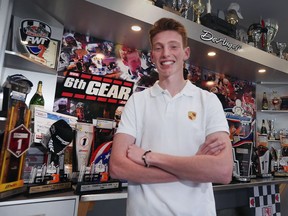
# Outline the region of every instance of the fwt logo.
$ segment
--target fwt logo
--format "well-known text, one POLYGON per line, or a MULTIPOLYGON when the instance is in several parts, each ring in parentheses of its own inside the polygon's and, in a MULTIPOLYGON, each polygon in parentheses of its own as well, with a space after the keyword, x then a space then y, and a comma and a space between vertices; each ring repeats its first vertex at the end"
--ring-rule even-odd
POLYGON ((41 21, 37 20, 26 19, 21 22, 20 30, 19 28, 19 30, 21 42, 29 53, 34 55, 40 58, 43 58, 43 55, 45 51, 48 47, 50 42, 51 32, 51 27, 45 23, 41 21))

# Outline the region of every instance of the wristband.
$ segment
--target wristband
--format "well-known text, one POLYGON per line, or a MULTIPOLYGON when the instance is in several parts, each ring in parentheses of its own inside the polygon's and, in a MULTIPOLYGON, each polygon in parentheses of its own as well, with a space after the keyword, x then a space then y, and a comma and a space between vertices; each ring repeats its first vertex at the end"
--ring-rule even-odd
POLYGON ((147 167, 147 169, 150 165, 147 163, 146 159, 146 155, 151 152, 151 150, 147 150, 147 152, 146 150, 142 156, 142 160, 144 161, 145 167, 147 167))

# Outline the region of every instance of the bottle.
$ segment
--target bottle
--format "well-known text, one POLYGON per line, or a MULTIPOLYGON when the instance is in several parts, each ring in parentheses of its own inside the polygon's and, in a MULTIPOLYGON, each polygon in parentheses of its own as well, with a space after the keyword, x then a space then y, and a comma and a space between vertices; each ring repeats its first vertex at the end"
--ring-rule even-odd
POLYGON ((263 92, 262 105, 262 110, 268 110, 268 101, 267 97, 266 92, 263 92))
POLYGON ((263 118, 262 122, 262 125, 260 130, 260 134, 267 134, 267 129, 265 124, 265 120, 263 118))
POLYGON ((35 108, 36 107, 44 108, 44 104, 45 104, 44 98, 42 92, 42 81, 39 81, 38 84, 36 93, 35 93, 31 99, 29 104, 29 108, 31 111, 31 116, 32 120, 34 120, 34 116, 35 108))

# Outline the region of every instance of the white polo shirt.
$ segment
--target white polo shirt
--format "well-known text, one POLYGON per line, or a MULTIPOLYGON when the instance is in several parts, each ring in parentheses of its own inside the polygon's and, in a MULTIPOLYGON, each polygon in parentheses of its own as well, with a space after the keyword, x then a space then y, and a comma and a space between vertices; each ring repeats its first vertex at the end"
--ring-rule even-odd
MULTIPOLYGON (((125 106, 117 132, 118 133, 125 133, 136 137, 136 145, 146 150, 150 149, 155 152, 163 153, 180 156, 188 156, 195 155, 200 145, 204 143, 206 136, 214 132, 221 131, 229 132, 227 121, 221 104, 216 95, 195 86, 191 82, 187 81, 187 83, 181 92, 172 97, 167 90, 163 90, 156 81, 154 86, 141 92, 134 93, 129 99, 125 106)), ((164 216, 177 215, 181 216, 202 215, 208 216, 212 215, 216 215, 212 183, 196 183, 189 181, 180 181, 182 182, 147 184, 137 184, 129 181, 128 188, 127 215, 132 216, 164 216)))

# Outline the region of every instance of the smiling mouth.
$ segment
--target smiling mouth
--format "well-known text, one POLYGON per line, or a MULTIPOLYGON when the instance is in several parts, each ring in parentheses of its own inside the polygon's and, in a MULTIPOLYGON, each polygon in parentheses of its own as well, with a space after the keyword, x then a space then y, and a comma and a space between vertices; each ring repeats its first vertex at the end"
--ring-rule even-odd
POLYGON ((171 65, 175 62, 173 61, 164 61, 160 63, 162 64, 160 65, 171 65))

